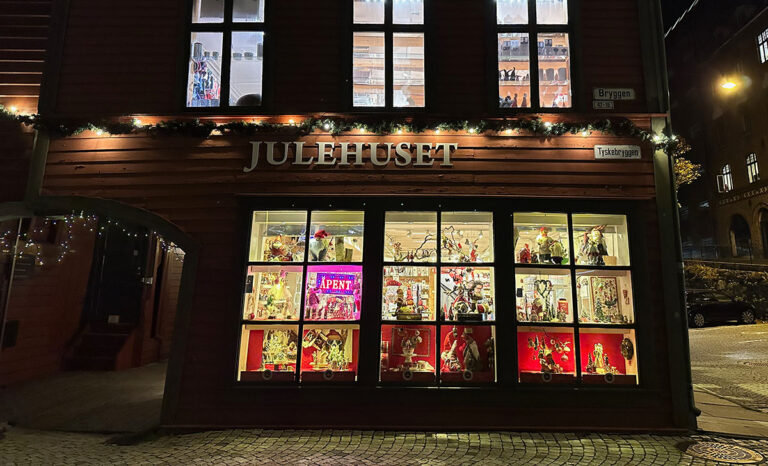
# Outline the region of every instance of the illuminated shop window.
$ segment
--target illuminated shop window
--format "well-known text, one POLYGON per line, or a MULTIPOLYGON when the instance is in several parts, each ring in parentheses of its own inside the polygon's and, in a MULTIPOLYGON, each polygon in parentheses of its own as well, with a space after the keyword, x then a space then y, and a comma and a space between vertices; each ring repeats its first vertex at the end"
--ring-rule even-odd
POLYGON ((393 38, 393 106, 398 107, 425 107, 425 81, 424 58, 424 33, 394 33, 393 38))
POLYGON ((729 192, 733 190, 734 186, 732 172, 730 164, 725 164, 722 169, 722 177, 723 181, 722 190, 724 192, 729 192))
POLYGON ((521 264, 560 265, 569 264, 571 259, 569 251, 568 228, 568 219, 566 214, 548 213, 514 213, 514 240, 515 262, 521 264))
POLYGON ((298 333, 299 329, 298 325, 244 325, 242 329, 239 362, 239 373, 238 380, 243 381, 291 382, 295 380, 299 344, 298 333))
POLYGON ((495 302, 494 267, 483 267, 474 266, 470 267, 441 267, 440 283, 441 295, 441 317, 448 321, 491 321, 495 320, 496 307, 495 302))
POLYGON ((518 327, 517 340, 518 368, 519 379, 521 383, 574 383, 576 379, 576 357, 575 336, 573 328, 561 327, 518 327))
POLYGON ((303 262, 305 252, 307 213, 303 211, 258 211, 253 213, 252 220, 249 260, 253 262, 303 262))
POLYGON ((328 265, 316 266, 307 267, 307 278, 304 320, 311 321, 346 321, 359 320, 361 310, 362 288, 362 266, 346 265, 328 265))
POLYGON ((221 71, 223 34, 216 32, 192 32, 190 41, 191 51, 190 56, 187 89, 187 107, 219 107, 221 88, 221 71))
POLYGON ((752 153, 747 156, 746 164, 747 164, 748 179, 750 184, 759 181, 760 178, 759 173, 759 169, 757 157, 756 153, 752 153))
POLYGON ((380 374, 380 380, 386 382, 434 382, 436 375, 436 360, 435 353, 436 330, 435 326, 413 325, 382 325, 381 329, 380 374))
POLYGON ((498 37, 499 98, 500 108, 529 108, 531 104, 530 43, 528 33, 500 33, 498 37))
POLYGON ((387 212, 385 219, 385 232, 384 261, 389 262, 426 262, 433 263, 437 261, 437 212, 387 212))
POLYGON ((359 325, 305 325, 302 338, 301 375, 301 382, 324 381, 351 382, 356 381, 359 349, 359 325))
POLYGON ((538 49, 539 101, 541 107, 550 108, 572 108, 571 98, 572 94, 570 72, 571 68, 569 38, 567 33, 546 33, 537 35, 538 49))
POLYGON ((494 258, 493 243, 493 215, 489 212, 443 212, 441 216, 441 260, 448 263, 481 262, 493 262, 494 258))
POLYGON ((516 300, 517 318, 519 322, 550 322, 569 323, 573 322, 573 313, 571 275, 570 270, 566 269, 536 268, 517 268, 516 273, 516 300))
POLYGON ((584 384, 599 384, 636 385, 638 381, 638 375, 635 333, 633 329, 581 329, 579 337, 580 347, 581 376, 584 384))
POLYGON ((384 266, 383 275, 382 300, 382 320, 399 320, 434 321, 437 297, 436 276, 436 267, 410 266, 384 266))
POLYGON ((386 91, 385 80, 385 33, 373 32, 356 32, 353 36, 353 83, 354 107, 385 107, 385 95, 386 91))
POLYGON ((316 211, 312 213, 309 244, 309 261, 314 262, 362 262, 363 254, 364 212, 358 211, 316 211))
POLYGON ((536 0, 537 22, 539 24, 554 25, 563 25, 568 23, 568 9, 567 0, 536 0))
POLYGON ((627 220, 624 215, 573 214, 573 239, 575 251, 576 265, 583 266, 630 266, 627 220))
POLYGON ((576 270, 577 299, 579 306, 580 323, 607 324, 634 324, 634 302, 632 290, 631 275, 629 271, 598 270, 576 270))
POLYGON ((487 326, 442 325, 440 339, 440 377, 442 382, 446 384, 483 383, 496 382, 496 342, 495 327, 487 326))
POLYGON ((303 266, 249 266, 246 274, 245 297, 243 306, 243 319, 251 321, 276 320, 298 320, 300 315, 303 271, 303 266))
POLYGON ((229 102, 231 106, 242 105, 243 100, 253 96, 262 96, 263 54, 264 32, 232 32, 232 58, 230 72, 230 98, 229 102))

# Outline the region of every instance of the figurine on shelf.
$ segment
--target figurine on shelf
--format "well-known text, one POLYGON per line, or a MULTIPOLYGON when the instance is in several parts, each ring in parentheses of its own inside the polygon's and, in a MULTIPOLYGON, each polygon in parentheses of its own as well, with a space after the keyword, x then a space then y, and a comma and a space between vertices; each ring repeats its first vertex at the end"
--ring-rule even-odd
POLYGON ((484 346, 486 350, 487 358, 487 365, 490 372, 493 373, 495 370, 495 349, 494 340, 492 336, 485 341, 484 346))
POLYGON ((315 320, 319 318, 318 314, 319 310, 320 303, 319 292, 319 288, 313 287, 309 289, 307 297, 307 308, 305 314, 309 320, 315 320))
POLYGON ((587 365, 585 369, 587 373, 603 375, 608 374, 612 374, 616 375, 620 374, 619 370, 615 367, 611 365, 607 354, 604 353, 604 349, 602 344, 598 342, 595 344, 592 352, 588 353, 587 365))
POLYGON ((531 262, 531 253, 530 249, 529 244, 526 243, 522 249, 520 251, 518 257, 518 263, 525 264, 530 264, 531 262))
POLYGON ((455 325, 446 336, 443 342, 443 350, 441 354, 442 367, 441 370, 447 372, 456 372, 461 370, 461 364, 457 356, 459 340, 457 327, 455 325))
POLYGON ((464 369, 471 371, 480 371, 482 368, 482 362, 480 358, 480 352, 477 343, 472 336, 472 328, 466 328, 465 326, 462 336, 464 343, 462 352, 464 369))
POLYGON ((533 359, 538 361, 541 367, 541 372, 559 374, 563 372, 562 366, 555 360, 555 356, 559 354, 561 362, 569 361, 568 354, 571 350, 569 341, 562 341, 555 337, 550 338, 546 331, 541 339, 537 334, 534 338, 528 337, 528 347, 534 350, 533 359))
POLYGON ((292 254, 288 252, 281 236, 279 235, 274 239, 267 242, 266 260, 272 262, 287 262, 292 261, 292 254))
POLYGON ((416 355, 415 352, 417 345, 423 341, 419 330, 414 330, 412 335, 408 335, 407 331, 405 336, 401 339, 402 355, 405 359, 403 363, 403 369, 411 369, 415 365, 413 359, 416 355))
POLYGON ((553 322, 557 320, 556 312, 553 305, 551 297, 553 290, 553 283, 549 280, 534 280, 534 286, 536 292, 543 302, 542 318, 540 320, 549 322, 553 322))
POLYGON ((551 248, 551 262, 554 264, 559 265, 563 264, 565 249, 561 241, 553 241, 551 248))
POLYGON ((592 228, 583 235, 580 253, 580 262, 585 265, 600 266, 605 265, 604 256, 607 256, 608 254, 603 232, 607 225, 600 225, 592 228))
POLYGON ((555 242, 552 238, 547 235, 549 231, 547 227, 541 227, 540 232, 536 239, 538 247, 538 251, 537 255, 538 263, 546 264, 551 263, 552 257, 552 246, 555 242))
POLYGON ((311 261, 324 261, 327 255, 330 239, 326 238, 330 235, 323 229, 316 232, 310 240, 309 249, 311 261))
POLYGON ((272 369, 276 371, 288 370, 290 364, 295 362, 297 354, 297 347, 293 337, 296 335, 290 330, 276 330, 274 331, 268 331, 264 343, 263 349, 262 370, 267 368, 266 365, 273 365, 272 369))

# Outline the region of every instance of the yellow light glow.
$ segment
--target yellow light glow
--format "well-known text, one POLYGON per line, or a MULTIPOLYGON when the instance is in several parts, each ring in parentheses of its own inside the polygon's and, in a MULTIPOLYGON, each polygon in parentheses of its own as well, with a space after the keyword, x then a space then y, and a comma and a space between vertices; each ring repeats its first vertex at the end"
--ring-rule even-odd
POLYGON ((436 129, 435 132, 435 134, 440 134, 440 129, 436 129))
POLYGON ((295 120, 293 119, 289 119, 289 123, 290 125, 294 125, 295 124, 295 120))
POLYGON ((505 133, 508 134, 512 134, 512 129, 509 128, 505 130, 505 133))
POLYGON ((587 137, 589 136, 589 132, 587 131, 582 131, 582 134, 581 132, 582 137, 587 137))
POLYGON ((136 118, 133 120, 133 124, 135 127, 139 127, 142 126, 142 121, 140 119, 136 118))
POLYGON ((737 84, 732 81, 726 81, 721 84, 721 87, 724 89, 729 90, 733 89, 737 87, 737 84))
POLYGON ((96 135, 98 136, 102 136, 104 134, 103 130, 99 129, 98 128, 95 132, 96 135))
POLYGON ((473 134, 477 131, 476 130, 475 128, 471 128, 467 131, 471 134, 473 134))
POLYGON ((10 105, 9 110, 12 113, 16 113, 18 112, 18 108, 15 106, 11 106, 10 105))
POLYGON ((397 132, 397 134, 402 134, 403 132, 403 130, 402 129, 398 129, 397 132))

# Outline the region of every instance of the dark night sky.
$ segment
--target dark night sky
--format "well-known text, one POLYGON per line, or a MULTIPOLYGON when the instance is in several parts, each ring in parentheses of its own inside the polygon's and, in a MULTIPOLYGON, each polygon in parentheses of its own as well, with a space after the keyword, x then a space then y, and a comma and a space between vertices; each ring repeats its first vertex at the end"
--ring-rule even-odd
POLYGON ((665 29, 669 28, 677 19, 691 4, 694 0, 662 0, 662 4, 664 19, 665 29))

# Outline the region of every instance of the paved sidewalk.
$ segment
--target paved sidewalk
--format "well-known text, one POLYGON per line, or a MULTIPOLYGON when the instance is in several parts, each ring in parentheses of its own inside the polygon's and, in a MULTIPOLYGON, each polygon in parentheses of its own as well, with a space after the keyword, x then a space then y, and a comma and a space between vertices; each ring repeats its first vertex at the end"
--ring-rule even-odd
POLYGON ((715 395, 704 387, 694 385, 694 395, 696 406, 703 412, 698 418, 698 428, 703 431, 737 435, 761 437, 768 439, 768 413, 747 409, 737 404, 715 395))

